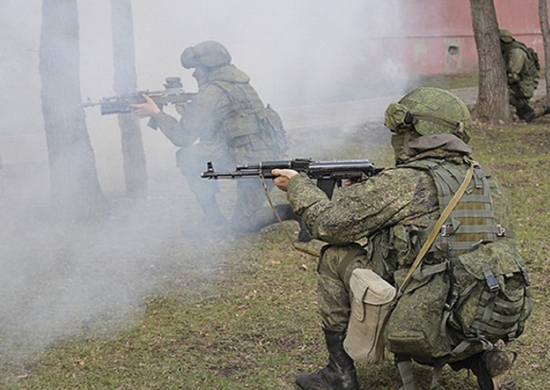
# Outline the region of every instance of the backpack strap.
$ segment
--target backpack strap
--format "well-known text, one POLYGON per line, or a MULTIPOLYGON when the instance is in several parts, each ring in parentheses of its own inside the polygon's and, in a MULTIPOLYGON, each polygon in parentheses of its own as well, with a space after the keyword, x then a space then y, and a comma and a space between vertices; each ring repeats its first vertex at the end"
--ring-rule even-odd
POLYGON ((448 358, 447 358, 440 360, 436 361, 433 368, 432 375, 432 380, 430 388, 430 390, 438 390, 440 389, 438 380, 441 375, 443 368, 447 362, 448 358))
MULTIPOLYGON (((412 367, 412 360, 410 357, 402 356, 396 356, 395 361, 399 371, 402 379, 403 385, 399 390, 416 390, 414 379, 414 375, 412 367)), ((430 390, 440 390, 439 382, 439 378, 441 375, 443 368, 447 362, 449 358, 443 358, 436 360, 433 366, 431 386, 430 384, 430 390)))
POLYGON ((412 367, 412 362, 411 358, 407 357, 400 356, 396 356, 395 362, 400 373, 402 379, 403 385, 399 390, 416 390, 414 382, 414 375, 412 367))

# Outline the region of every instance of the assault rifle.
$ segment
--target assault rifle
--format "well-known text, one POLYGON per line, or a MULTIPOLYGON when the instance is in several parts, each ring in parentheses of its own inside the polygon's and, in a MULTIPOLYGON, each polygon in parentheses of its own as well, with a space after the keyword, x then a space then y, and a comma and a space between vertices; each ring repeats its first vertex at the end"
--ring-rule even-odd
POLYGON ((228 179, 251 178, 259 178, 272 179, 276 177, 272 173, 272 169, 292 169, 297 171, 306 173, 311 179, 317 180, 317 186, 326 193, 331 199, 335 186, 341 187, 343 181, 348 180, 355 182, 376 175, 384 169, 382 168, 376 168, 373 163, 368 160, 347 160, 325 161, 314 161, 310 158, 298 158, 293 160, 279 161, 269 161, 252 164, 248 164, 236 165, 235 171, 231 172, 216 172, 211 161, 207 162, 207 170, 201 174, 201 177, 207 179, 228 179))
MULTIPOLYGON (((115 96, 102 98, 99 102, 92 102, 90 98, 79 106, 85 108, 100 105, 101 115, 120 114, 131 113, 134 109, 129 105, 134 104, 146 103, 142 95, 145 94, 153 100, 161 110, 168 104, 186 103, 192 101, 196 93, 191 93, 183 91, 183 86, 179 77, 167 77, 164 86, 167 89, 159 91, 142 91, 115 96)), ((150 121, 149 126, 155 129, 158 128, 154 123, 150 121)))

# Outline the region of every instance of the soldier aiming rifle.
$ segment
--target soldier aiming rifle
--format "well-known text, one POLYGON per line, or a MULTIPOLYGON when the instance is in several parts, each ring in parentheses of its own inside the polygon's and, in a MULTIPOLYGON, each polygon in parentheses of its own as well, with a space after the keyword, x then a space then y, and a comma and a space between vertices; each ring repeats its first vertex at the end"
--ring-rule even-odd
MULTIPOLYGON (((84 108, 98 106, 99 104, 102 115, 120 114, 131 113, 136 109, 131 104, 136 104, 147 103, 143 95, 147 95, 158 107, 162 111, 165 106, 169 104, 173 104, 177 106, 184 105, 191 102, 195 98, 196 93, 185 92, 182 85, 180 77, 166 77, 165 90, 155 91, 142 91, 115 96, 102 98, 99 102, 93 102, 88 98, 87 102, 79 105, 84 108)), ((147 125, 156 130, 158 126, 153 119, 147 125)))

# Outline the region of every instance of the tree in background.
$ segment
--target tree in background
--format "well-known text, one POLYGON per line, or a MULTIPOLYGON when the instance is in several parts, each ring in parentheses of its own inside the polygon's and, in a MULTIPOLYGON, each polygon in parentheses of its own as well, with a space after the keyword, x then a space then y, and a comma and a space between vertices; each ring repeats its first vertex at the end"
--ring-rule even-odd
POLYGON ((50 172, 51 192, 62 216, 68 218, 85 218, 97 213, 102 204, 103 198, 98 178, 95 162, 95 157, 86 127, 84 111, 78 104, 81 100, 80 75, 79 29, 77 0, 42 0, 42 20, 39 51, 39 68, 41 79, 41 96, 50 172))
MULTIPOLYGON (((131 4, 131 0, 111 0, 114 77, 114 90, 117 95, 137 92, 137 80, 135 62, 135 46, 133 22, 131 4)), ((147 182, 146 161, 139 120, 136 115, 118 114, 118 120, 121 131, 123 162, 127 195, 134 197, 141 197, 147 193, 147 182)))
POLYGON ((550 63, 550 31, 548 17, 548 13, 547 0, 539 0, 539 15, 541 30, 543 38, 543 43, 545 56, 544 60, 544 66, 546 70, 545 74, 546 86, 546 98, 545 105, 550 105, 550 72, 548 71, 550 63))
POLYGON ((479 72, 478 99, 472 112, 474 117, 487 122, 497 123, 501 121, 509 122, 511 118, 509 106, 509 94, 507 86, 507 80, 504 60, 501 53, 499 37, 499 29, 493 0, 470 0, 470 6, 474 36, 478 53, 479 72))

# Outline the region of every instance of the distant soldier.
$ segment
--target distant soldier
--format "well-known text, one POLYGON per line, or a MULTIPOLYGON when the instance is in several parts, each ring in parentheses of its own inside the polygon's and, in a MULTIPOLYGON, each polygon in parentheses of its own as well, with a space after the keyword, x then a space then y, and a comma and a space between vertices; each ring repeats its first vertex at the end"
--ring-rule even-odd
MULTIPOLYGON (((169 140, 180 148, 177 153, 177 165, 189 184, 204 214, 201 224, 185 234, 196 236, 223 236, 228 232, 229 226, 216 201, 216 195, 219 191, 218 182, 203 180, 200 175, 206 168, 206 161, 212 161, 216 168, 232 170, 236 164, 283 159, 288 146, 286 136, 280 117, 269 105, 265 106, 254 89, 249 83, 249 76, 231 64, 231 55, 223 45, 214 41, 206 41, 184 50, 181 56, 181 65, 187 69, 194 68, 193 76, 197 81, 199 88, 197 95, 186 107, 178 107, 177 111, 182 117, 178 120, 160 110, 152 100, 145 96, 147 103, 133 105, 136 114, 141 117, 152 117, 169 140)), ((278 221, 268 206, 260 180, 242 180, 237 183, 237 199, 230 227, 237 232, 253 232, 278 221)), ((288 204, 275 206, 282 220, 295 220, 301 223, 300 241, 307 241, 311 239, 304 225, 288 204)))
POLYGON ((500 36, 501 50, 505 61, 510 98, 510 104, 516 108, 516 113, 519 118, 529 122, 537 118, 550 113, 550 107, 541 106, 534 109, 529 103, 534 94, 534 90, 538 87, 540 66, 537 53, 533 49, 528 47, 523 43, 515 40, 510 31, 505 29, 500 29, 500 36))

